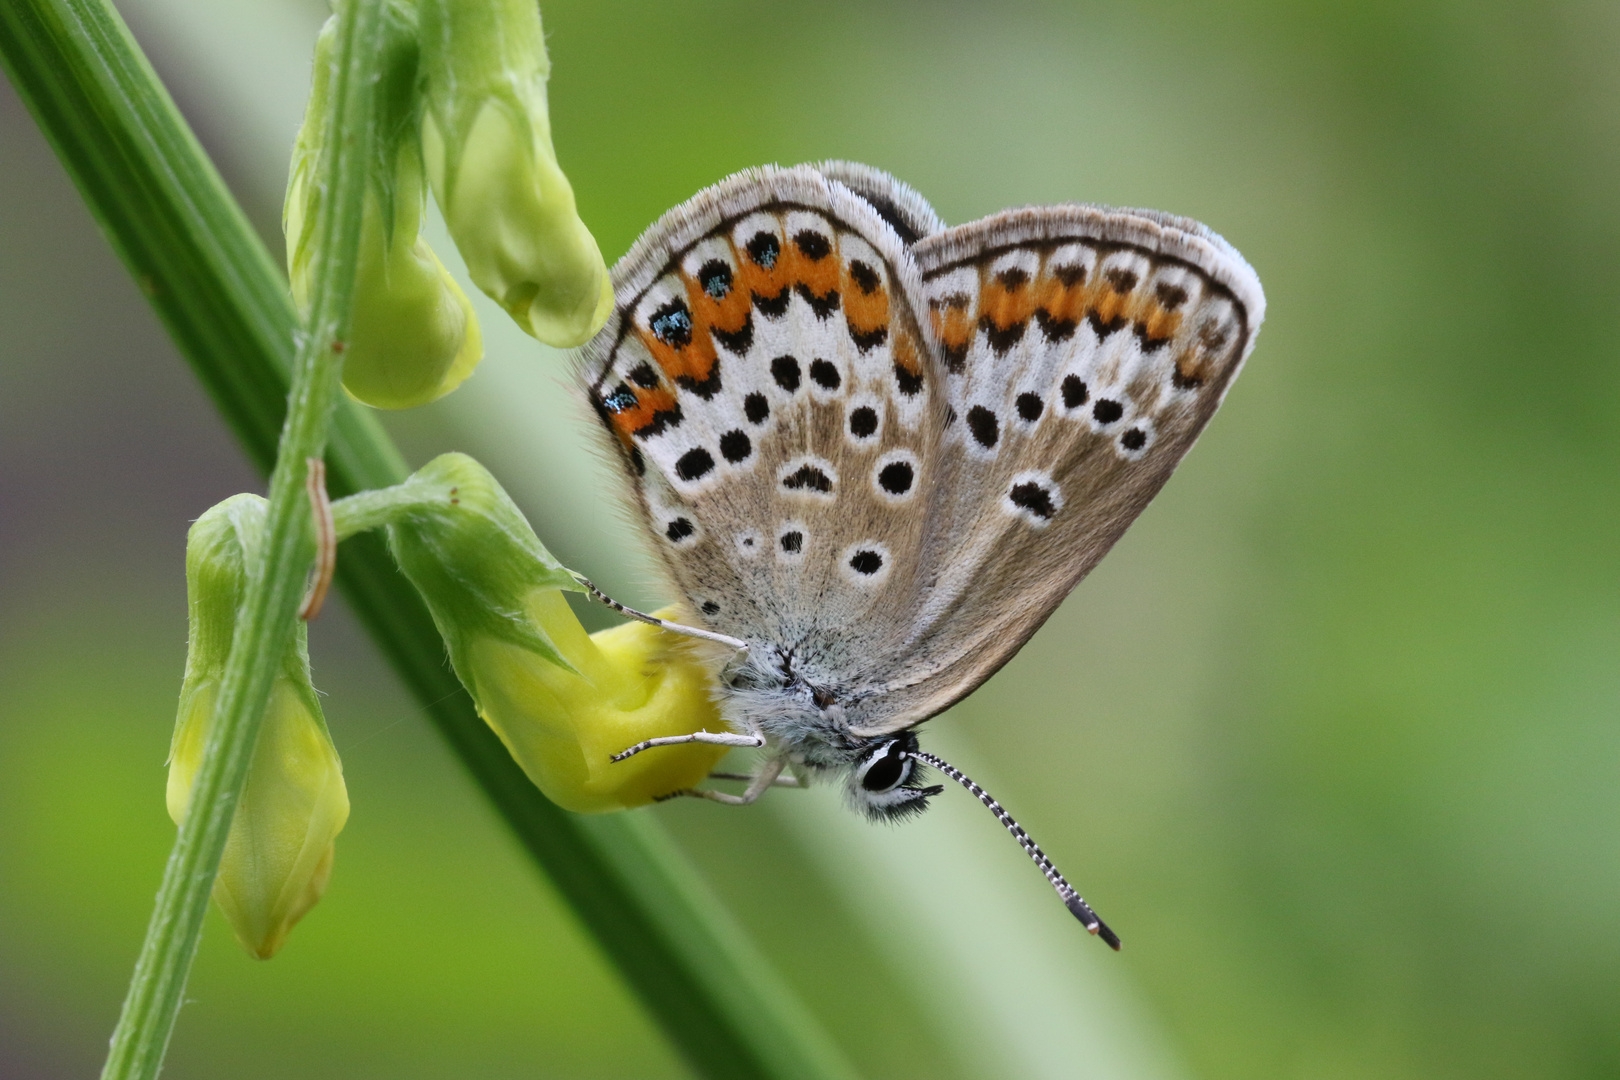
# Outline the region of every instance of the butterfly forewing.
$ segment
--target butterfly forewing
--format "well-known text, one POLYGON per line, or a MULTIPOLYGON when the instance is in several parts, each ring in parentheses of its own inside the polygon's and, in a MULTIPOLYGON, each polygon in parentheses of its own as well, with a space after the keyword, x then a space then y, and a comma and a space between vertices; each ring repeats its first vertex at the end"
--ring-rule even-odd
POLYGON ((654 541, 699 618, 716 630, 789 653, 800 672, 829 683, 870 684, 872 676, 849 661, 893 642, 896 598, 917 595, 927 461, 935 456, 944 410, 911 298, 920 288, 903 244, 872 205, 810 168, 749 173, 712 189, 659 223, 614 272, 619 310, 587 354, 588 392, 626 459, 654 541))

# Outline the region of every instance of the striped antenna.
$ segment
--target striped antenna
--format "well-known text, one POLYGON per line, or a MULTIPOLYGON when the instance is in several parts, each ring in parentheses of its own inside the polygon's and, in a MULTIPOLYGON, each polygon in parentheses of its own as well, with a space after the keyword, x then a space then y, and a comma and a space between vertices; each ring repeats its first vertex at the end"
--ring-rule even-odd
POLYGON ((979 785, 950 764, 931 754, 919 751, 910 751, 908 756, 940 771, 966 789, 995 815, 1037 865, 1068 908, 1090 933, 1099 937, 1117 952, 1121 946, 1120 939, 1096 914, 1055 867, 1049 858, 1002 806, 979 785))

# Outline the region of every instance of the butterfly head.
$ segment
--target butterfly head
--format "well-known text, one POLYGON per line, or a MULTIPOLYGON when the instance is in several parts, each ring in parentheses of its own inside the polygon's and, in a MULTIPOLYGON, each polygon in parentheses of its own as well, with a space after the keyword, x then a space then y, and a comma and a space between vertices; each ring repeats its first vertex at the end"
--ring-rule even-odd
POLYGON ((851 805, 873 820, 896 821, 924 811, 929 799, 943 790, 941 786, 922 786, 923 765, 913 756, 919 748, 915 733, 907 731, 898 735, 875 740, 860 748, 848 781, 846 796, 851 805))

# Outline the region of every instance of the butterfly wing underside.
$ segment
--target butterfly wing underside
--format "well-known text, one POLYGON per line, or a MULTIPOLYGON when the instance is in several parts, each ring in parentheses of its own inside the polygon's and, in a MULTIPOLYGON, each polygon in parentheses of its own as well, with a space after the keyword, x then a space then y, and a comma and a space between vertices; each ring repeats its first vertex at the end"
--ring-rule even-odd
POLYGON ((1015 653, 1157 492, 1215 410, 1251 346, 1265 304, 1253 272, 1228 245, 1195 223, 1154 213, 1071 206, 1012 211, 948 231, 915 192, 873 169, 841 164, 751 171, 732 177, 664 216, 614 269, 616 311, 583 356, 586 390, 621 455, 648 529, 694 616, 712 629, 772 648, 797 674, 843 701, 856 734, 877 735, 918 723, 965 696, 1015 653))

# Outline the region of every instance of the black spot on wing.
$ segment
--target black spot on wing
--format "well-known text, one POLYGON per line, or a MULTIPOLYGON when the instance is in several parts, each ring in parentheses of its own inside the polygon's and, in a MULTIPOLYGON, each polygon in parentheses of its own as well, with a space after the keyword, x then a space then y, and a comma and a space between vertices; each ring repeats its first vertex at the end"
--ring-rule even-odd
POLYGON ((822 493, 829 493, 833 486, 831 478, 820 468, 807 463, 782 479, 781 484, 783 488, 794 491, 812 491, 822 493))
POLYGON ((1032 482, 1015 483, 1009 490, 1008 497, 1017 506, 1044 520, 1050 520, 1056 512, 1050 492, 1040 484, 1032 482))
POLYGON ((708 450, 702 447, 696 447, 681 455, 675 466, 676 475, 683 480, 690 481, 698 479, 710 472, 714 468, 715 462, 708 450))
POLYGON ((851 434, 858 438, 868 438, 876 432, 878 425, 878 416, 875 410, 869 406, 861 406, 851 411, 848 421, 848 428, 851 434))
POLYGON ((797 391, 801 381, 801 368, 796 358, 790 355, 782 355, 771 360, 770 369, 774 380, 781 389, 789 393, 797 391))
POLYGON ((649 328, 658 339, 673 348, 680 349, 690 344, 692 337, 692 321, 690 312, 683 300, 674 299, 655 310, 649 320, 649 328))
POLYGON ((811 379, 819 386, 828 391, 837 390, 841 383, 841 376, 836 366, 827 360, 818 358, 811 361, 809 370, 811 379))
POLYGON ((628 380, 645 389, 657 389, 661 383, 660 377, 650 364, 643 362, 636 365, 628 374, 628 380))
POLYGON ((818 231, 811 229, 804 229, 795 234, 794 239, 795 244, 804 256, 813 262, 817 262, 829 255, 832 248, 827 237, 818 231))
POLYGON ((736 464, 746 460, 752 452, 752 444, 748 435, 744 431, 734 429, 722 435, 719 444, 722 455, 729 463, 736 464))
POLYGON ((1060 387, 1064 406, 1071 410, 1078 408, 1086 403, 1089 398, 1089 393, 1086 383, 1076 375, 1070 374, 1063 379, 1060 387))
POLYGON ((1015 401, 1015 406, 1020 417, 1024 420, 1032 423, 1038 420, 1044 411, 1044 403, 1039 395, 1032 392, 1025 392, 1018 395, 1015 401))
POLYGON ((755 392, 747 395, 744 399, 744 412, 749 422, 758 425, 764 422, 769 416, 769 405, 765 395, 755 392))
POLYGON ((731 291, 733 276, 730 266, 720 259, 710 259, 700 267, 697 277, 700 285, 707 294, 715 299, 722 299, 731 291))
POLYGON ((862 549, 854 553, 849 560, 849 566, 856 572, 865 576, 875 575, 884 565, 883 557, 879 552, 867 549, 862 549))
POLYGON ((914 467, 907 461, 894 461, 884 466, 878 473, 878 482, 884 491, 891 495, 898 496, 904 494, 911 489, 915 478, 914 467))
POLYGON ((994 412, 984 406, 976 405, 969 409, 967 416, 968 428, 975 441, 987 449, 995 447, 999 436, 999 422, 994 412))
POLYGON ((678 542, 693 535, 695 528, 693 524, 687 517, 677 517, 669 522, 665 530, 666 537, 672 542, 678 542))
POLYGON ((882 279, 875 269, 861 260, 852 260, 849 269, 850 278, 863 294, 869 295, 876 291, 881 284, 882 279))
POLYGON ((1098 399, 1093 408, 1093 417, 1099 423, 1105 425, 1111 424, 1119 420, 1123 415, 1124 410, 1121 403, 1107 398, 1098 399))
POLYGON ((791 554, 796 554, 802 552, 804 539, 803 533, 797 530, 789 530, 781 534, 779 542, 782 551, 791 554))
POLYGON ((752 260, 758 265, 767 270, 773 268, 780 254, 780 242, 774 234, 768 231, 759 231, 746 243, 746 250, 752 260))

